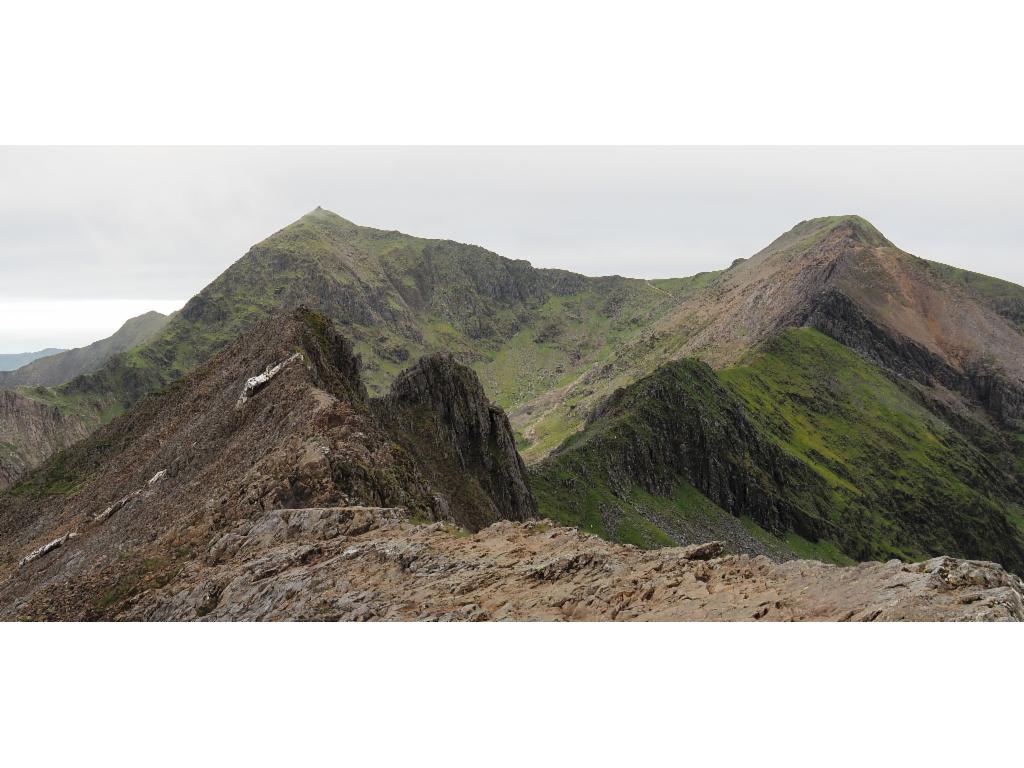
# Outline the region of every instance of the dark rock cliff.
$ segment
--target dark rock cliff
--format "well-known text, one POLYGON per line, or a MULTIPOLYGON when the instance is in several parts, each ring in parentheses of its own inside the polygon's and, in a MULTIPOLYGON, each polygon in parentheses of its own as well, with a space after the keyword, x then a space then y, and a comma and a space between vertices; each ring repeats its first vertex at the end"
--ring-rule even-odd
POLYGON ((827 493, 818 479, 760 435, 733 394, 718 381, 710 367, 700 361, 689 359, 670 363, 635 384, 617 391, 593 411, 584 430, 535 470, 538 477, 550 482, 577 484, 597 483, 607 485, 621 498, 637 486, 653 494, 670 497, 681 480, 690 483, 716 504, 738 516, 747 514, 768 530, 778 533, 791 529, 812 539, 825 534, 830 524, 820 514, 827 506, 827 493), (794 500, 793 488, 799 489, 800 504, 794 500))
POLYGON ((83 437, 87 431, 85 425, 71 415, 63 414, 54 406, 38 402, 11 391, 0 391, 0 489, 10 486, 27 470, 37 465, 49 455, 83 437))
POLYGON ((423 466, 429 467, 436 484, 447 489, 451 499, 451 516, 461 524, 476 530, 498 519, 524 520, 537 514, 537 506, 529 487, 525 466, 516 449, 513 433, 506 415, 499 407, 490 404, 474 371, 446 355, 434 355, 423 358, 395 380, 388 395, 374 402, 374 409, 395 439, 420 459, 423 466))

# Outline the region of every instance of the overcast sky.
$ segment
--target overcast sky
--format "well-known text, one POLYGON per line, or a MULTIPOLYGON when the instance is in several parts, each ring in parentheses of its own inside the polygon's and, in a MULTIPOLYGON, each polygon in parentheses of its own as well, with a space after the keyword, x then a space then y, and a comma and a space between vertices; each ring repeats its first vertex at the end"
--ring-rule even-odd
POLYGON ((726 266, 737 257, 750 255, 802 219, 852 212, 868 217, 890 240, 910 253, 1024 283, 1024 148, 4 148, 0 151, 0 352, 22 352, 50 346, 79 346, 109 334, 128 317, 149 308, 167 311, 181 304, 262 239, 320 204, 359 224, 479 244, 502 255, 594 275, 616 273, 640 277, 678 276, 726 266))

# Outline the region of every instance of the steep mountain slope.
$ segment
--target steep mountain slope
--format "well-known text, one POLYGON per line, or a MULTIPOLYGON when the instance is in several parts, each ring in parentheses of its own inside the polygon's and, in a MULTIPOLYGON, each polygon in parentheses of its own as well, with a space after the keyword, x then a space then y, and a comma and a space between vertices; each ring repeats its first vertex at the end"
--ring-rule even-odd
POLYGON ((56 348, 47 348, 36 352, 0 354, 0 372, 12 371, 22 367, 38 359, 58 354, 67 350, 56 348))
POLYGON ((129 320, 112 336, 82 348, 77 348, 37 360, 14 371, 0 373, 0 401, 4 402, 0 415, 0 490, 10 485, 27 470, 37 466, 55 451, 71 444, 111 418, 140 396, 159 385, 155 379, 139 382, 130 376, 117 379, 110 376, 109 370, 117 370, 124 351, 150 338, 168 323, 169 317, 156 312, 150 312, 129 320), (84 396, 76 393, 75 384, 60 390, 49 388, 71 380, 80 383, 90 382, 94 390, 84 396), (87 374, 102 368, 104 375, 94 382, 87 374), (127 390, 131 397, 122 396, 127 390))
POLYGON ((946 282, 956 284, 965 288, 972 296, 1009 321, 1019 330, 1024 331, 1024 288, 1011 282, 963 269, 927 260, 926 266, 946 282))
POLYGON ((80 375, 94 371, 111 357, 151 338, 167 324, 169 317, 158 312, 152 311, 126 321, 113 335, 84 347, 63 351, 42 358, 9 372, 0 372, 0 389, 14 389, 21 386, 38 386, 53 387, 64 383, 80 375))
MULTIPOLYGON (((591 414, 586 427, 534 469, 533 481, 544 514, 610 538, 647 546, 670 543, 695 543, 686 524, 694 515, 723 524, 716 511, 724 510, 756 520, 763 528, 782 534, 792 529, 816 539, 827 529, 825 514, 826 489, 804 467, 774 445, 754 425, 738 399, 718 381, 711 367, 692 359, 667 364, 633 385, 616 391, 591 414), (785 489, 800 486, 804 491, 803 504, 791 499, 785 489)), ((709 531, 741 549, 758 552, 757 545, 739 523, 733 522, 731 534, 726 526, 709 531)))
POLYGON ((555 397, 541 396, 511 412, 512 424, 532 441, 523 452, 528 461, 536 461, 554 446, 542 438, 550 432, 563 435, 578 429, 593 406, 617 387, 625 386, 669 361, 695 356, 719 369, 739 361, 747 353, 785 327, 815 327, 895 374, 924 384, 937 401, 960 409, 966 418, 977 405, 984 415, 1011 424, 1021 418, 1024 396, 1024 335, 1006 316, 1013 313, 1015 291, 998 292, 985 280, 986 289, 969 288, 949 272, 899 250, 861 217, 845 216, 805 221, 751 258, 738 261, 654 322, 651 331, 625 344, 615 358, 590 370, 555 397))
POLYGON ((28 469, 41 463, 50 455, 84 437, 88 431, 82 422, 62 412, 54 406, 37 402, 13 392, 0 391, 0 490, 10 485, 28 469))
POLYGON ((23 395, 60 408, 90 429, 122 412, 146 392, 155 391, 185 374, 261 319, 281 309, 308 305, 339 324, 363 358, 368 390, 383 394, 402 367, 423 354, 445 352, 476 369, 491 398, 507 408, 572 381, 580 371, 610 357, 620 343, 641 333, 653 318, 668 310, 678 298, 698 289, 710 276, 652 282, 618 277, 590 278, 563 271, 535 269, 526 262, 508 260, 478 247, 356 226, 334 214, 319 208, 259 244, 195 297, 151 340, 111 358, 93 374, 78 377, 54 389, 21 389, 23 395))
POLYGON ((497 402, 507 405, 550 386, 550 380, 602 358, 616 339, 635 333, 672 302, 673 291, 639 280, 620 278, 588 278, 564 271, 535 269, 526 262, 508 260, 478 247, 356 226, 332 213, 318 209, 260 243, 191 300, 159 337, 127 357, 129 368, 155 369, 167 381, 190 369, 262 317, 282 307, 309 306, 339 324, 365 359, 366 381, 371 392, 383 392, 407 362, 427 353, 443 351, 477 367, 497 402), (519 366, 498 355, 507 346, 514 347, 519 336, 538 352, 519 366), (537 366, 541 349, 546 362, 537 366))
POLYGON ((720 512, 725 510, 745 520, 748 537, 787 545, 792 551, 837 562, 896 557, 913 560, 940 553, 995 560, 1018 572, 1024 572, 1024 481, 1017 461, 999 432, 990 429, 984 449, 928 408, 913 383, 897 380, 815 329, 788 329, 771 338, 741 363, 718 372, 693 359, 669 363, 599 404, 582 431, 531 470, 542 513, 607 537, 643 545, 692 542, 692 519, 702 517, 711 534, 730 541, 736 549, 752 550, 720 512))
MULTIPOLYGON (((419 385, 460 361, 472 366, 489 397, 509 410, 518 448, 532 465, 545 513, 611 537, 645 546, 722 537, 736 550, 785 556, 794 552, 834 560, 954 553, 993 558, 1020 570, 1024 449, 1024 338, 1016 319, 1023 288, 924 261, 901 251, 862 218, 846 215, 802 222, 752 258, 738 260, 727 270, 683 279, 655 281, 587 277, 511 261, 477 247, 362 228, 320 208, 259 244, 192 300, 155 338, 56 388, 19 391, 91 429, 182 376, 281 307, 309 303, 337 322, 364 358, 368 392, 384 395, 394 383, 410 406, 401 418, 379 409, 410 457, 432 453, 414 437, 446 403, 416 398, 419 385), (441 351, 453 359, 434 358, 415 374, 399 374, 412 359, 441 351)), ((479 438, 504 431, 487 413, 455 408, 479 438)), ((455 474, 433 474, 433 482, 465 497, 455 474)), ((522 492, 503 481, 480 492, 494 497, 522 492)), ((479 399, 467 384, 448 394, 479 399)), ((456 451, 448 467, 465 458, 456 451)))
MULTIPOLYGON (((647 527, 640 544, 688 540, 680 521, 709 505, 686 488, 692 486, 747 523, 751 535, 785 539, 791 550, 834 560, 958 554, 996 559, 1020 573, 1024 568, 1024 426, 1021 421, 1024 386, 1024 337, 1014 320, 1024 288, 921 260, 899 250, 858 216, 805 221, 751 259, 738 262, 657 321, 652 332, 595 375, 589 373, 553 402, 540 399, 512 413, 513 424, 522 430, 584 430, 533 470, 543 512, 609 536, 635 540, 614 526, 647 527), (724 501, 693 457, 713 466, 737 466, 734 478, 778 477, 775 503, 800 511, 779 519, 753 511, 739 498, 724 501), (740 405, 752 437, 722 438, 722 404, 740 405), (772 446, 788 458, 785 471, 763 456, 736 458, 735 443, 772 446), (671 362, 696 356, 712 364, 725 391, 709 388, 706 369, 671 362), (694 414, 711 419, 717 429, 678 428, 693 421, 694 414), (607 402, 631 404, 627 416, 611 408, 606 425, 600 422, 607 402), (565 490, 575 484, 587 490, 571 501, 565 490), (647 370, 649 377, 631 388, 630 380, 647 370), (629 395, 608 392, 611 383, 619 383, 629 395)), ((526 452, 535 461, 544 451, 526 452)))
POLYGON ((241 546, 238 534, 267 510, 319 506, 401 506, 411 515, 474 528, 502 519, 526 520, 537 511, 503 414, 489 405, 470 370, 444 359, 423 360, 410 376, 419 387, 397 385, 384 401, 370 401, 361 378, 359 359, 323 317, 302 309, 296 315, 266 320, 191 374, 43 465, 0 497, 0 615, 60 618, 92 618, 117 615, 137 593, 172 585, 214 549, 241 546), (406 449, 404 432, 393 435, 391 424, 416 417, 453 393, 459 398, 453 407, 419 422, 426 429, 416 437, 436 447, 431 455, 406 449), (434 479, 459 474, 460 488, 434 484, 434 479), (61 544, 40 557, 31 555, 55 540, 61 544), (473 420, 486 413, 486 425, 473 420))
POLYGON ((1024 474, 1010 438, 994 428, 962 434, 941 410, 930 409, 931 397, 915 382, 894 376, 814 329, 788 329, 770 340, 738 366, 723 370, 719 377, 741 398, 757 424, 773 441, 825 482, 830 492, 826 506, 839 548, 856 559, 899 557, 909 560, 940 553, 997 560, 1015 571, 1024 572, 1024 541, 1019 503, 1024 497, 1024 474))
POLYGON ((834 620, 1019 620, 1024 618, 1024 584, 995 564, 939 558, 911 566, 896 562, 839 568, 802 560, 780 565, 764 557, 724 556, 719 542, 647 553, 538 521, 523 522, 536 512, 506 420, 486 399, 472 371, 443 355, 427 358, 399 377, 385 398, 368 398, 352 348, 320 315, 303 310, 262 323, 164 392, 149 395, 126 414, 48 462, 0 498, 0 619, 259 620, 487 619, 834 620))

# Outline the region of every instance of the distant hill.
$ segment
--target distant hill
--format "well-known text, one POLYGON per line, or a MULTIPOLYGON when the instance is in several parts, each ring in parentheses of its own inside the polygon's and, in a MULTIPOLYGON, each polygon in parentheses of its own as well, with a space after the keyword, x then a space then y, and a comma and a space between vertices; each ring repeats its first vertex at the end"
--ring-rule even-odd
POLYGON ((0 389, 14 389, 20 386, 58 386, 80 375, 94 371, 115 354, 122 352, 150 338, 168 323, 169 317, 153 310, 142 315, 129 319, 113 335, 84 347, 64 351, 56 350, 54 354, 40 358, 14 370, 0 374, 0 389))
POLYGON ((5 371, 13 371, 33 361, 60 353, 66 350, 59 348, 48 348, 35 352, 4 354, 0 354, 0 372, 5 371))

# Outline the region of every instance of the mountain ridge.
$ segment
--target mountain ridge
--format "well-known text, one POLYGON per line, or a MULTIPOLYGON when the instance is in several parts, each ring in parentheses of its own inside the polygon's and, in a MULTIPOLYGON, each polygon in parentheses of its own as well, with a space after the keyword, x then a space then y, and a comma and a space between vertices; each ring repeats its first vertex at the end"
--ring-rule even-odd
MULTIPOLYGON (((488 398, 507 411, 517 448, 542 486, 541 512, 643 546, 696 542, 692 538, 706 531, 746 551, 783 557, 804 551, 834 561, 895 556, 908 560, 946 553, 997 557, 1020 569, 1021 479, 1024 475, 1024 429, 1020 424, 1024 375, 1024 336, 1013 321, 1018 294, 1003 284, 932 264, 900 250, 858 215, 802 221, 757 253, 721 271, 658 281, 583 276, 504 258, 480 247, 362 227, 319 208, 258 244, 197 295, 152 340, 109 359, 99 370, 52 389, 20 392, 82 419, 89 428, 129 410, 145 393, 164 390, 277 311, 306 303, 333 321, 363 360, 362 375, 369 395, 384 396, 415 359, 427 358, 435 371, 449 366, 437 354, 473 369, 488 398), (686 388, 703 381, 732 405, 739 431, 757 442, 757 458, 732 459, 718 426, 689 430, 666 454, 686 457, 702 450, 720 471, 703 473, 692 459, 650 462, 619 451, 622 467, 600 455, 605 522, 573 511, 542 477, 548 460, 564 462, 613 411, 608 404, 658 371, 683 372, 663 410, 687 419, 696 413, 679 407, 678 398, 695 398, 693 404, 714 413, 714 405, 686 388), (738 500, 766 490, 741 474, 752 469, 794 479, 775 482, 773 506, 744 505, 738 500), (938 484, 948 509, 938 509, 924 479, 937 471, 950 481, 938 484), (657 482, 646 482, 644 466, 663 472, 657 482), (803 365, 831 385, 799 376, 803 365), (866 394, 873 390, 886 393, 878 409, 866 394), (901 476, 886 465, 895 459, 904 463, 901 476), (886 489, 869 478, 886 478, 886 489)), ((478 412, 476 435, 488 434, 490 416, 478 412)), ((636 433, 648 451, 669 443, 636 433)), ((411 440, 404 450, 422 457, 426 449, 411 440)))
POLYGON ((158 333, 171 317, 155 311, 149 311, 126 321, 109 337, 97 341, 83 347, 59 351, 55 354, 33 361, 13 371, 0 373, 0 389, 16 389, 23 386, 32 387, 51 387, 60 385, 80 375, 93 372, 111 357, 143 342, 158 333))
MULTIPOLYGON (((932 310, 941 304, 941 290, 934 280, 944 280, 942 273, 934 277, 921 266, 927 263, 899 250, 860 217, 830 217, 802 222, 753 256, 715 276, 704 290, 684 299, 653 323, 650 332, 627 345, 612 366, 587 374, 549 403, 542 397, 511 411, 515 428, 541 430, 546 422, 568 424, 570 434, 582 425, 582 416, 604 395, 669 361, 696 356, 718 369, 738 363, 744 355, 785 327, 809 325, 836 337, 868 359, 901 375, 909 375, 921 384, 951 389, 1002 421, 1020 419, 1024 384, 1024 336, 1009 320, 952 283, 947 286, 953 311, 934 318, 935 327, 914 322, 915 317, 932 317, 932 310), (595 376, 615 384, 595 389, 595 376), (987 363, 995 354, 999 363, 993 370, 987 363), (890 292, 884 283, 889 279, 898 289, 890 292)), ((547 450, 525 451, 528 461, 540 460, 547 450)))
POLYGON ((35 352, 15 353, 0 353, 0 372, 14 371, 36 360, 63 352, 68 350, 61 348, 46 348, 35 352))
MULTIPOLYGON (((0 617, 12 620, 430 620, 1021 620, 1024 616, 1024 584, 997 564, 940 557, 911 565, 895 561, 842 568, 801 560, 778 564, 763 556, 725 554, 721 541, 646 553, 536 519, 528 506, 490 520, 479 499, 502 503, 493 490, 437 500, 448 489, 430 480, 457 472, 482 481, 523 471, 508 429, 469 369, 444 356, 424 358, 379 401, 368 396, 352 345, 324 317, 302 309, 264 320, 204 364, 27 476, 13 493, 0 494, 0 617), (453 449, 443 455, 413 456, 400 446, 409 415, 426 410, 425 431, 436 430, 432 443, 453 449), (475 427, 485 422, 503 434, 497 441, 475 427), (424 471, 424 461, 450 465, 446 471, 424 471)), ((706 377, 709 367, 691 362, 706 377)))
POLYGON ((537 511, 506 423, 486 399, 471 371, 455 363, 421 362, 421 398, 399 386, 382 405, 392 419, 382 418, 361 380, 359 358, 325 318, 305 309, 264 320, 208 361, 163 391, 147 395, 137 406, 35 470, 0 497, 0 615, 63 618, 112 617, 142 590, 170 585, 209 551, 239 542, 233 533, 266 510, 315 507, 402 508, 411 516, 477 529, 500 519, 525 520, 537 511), (435 387, 445 394, 461 388, 460 409, 437 413, 421 437, 450 450, 428 455, 410 450, 394 423, 424 407, 430 412, 440 396, 429 396, 435 387), (494 414, 487 433, 475 430, 471 416, 480 412, 494 414), (462 478, 459 490, 435 483, 456 473, 462 478), (45 544, 64 537, 59 551, 51 555, 45 544), (509 487, 519 488, 519 497, 506 493, 509 487))

